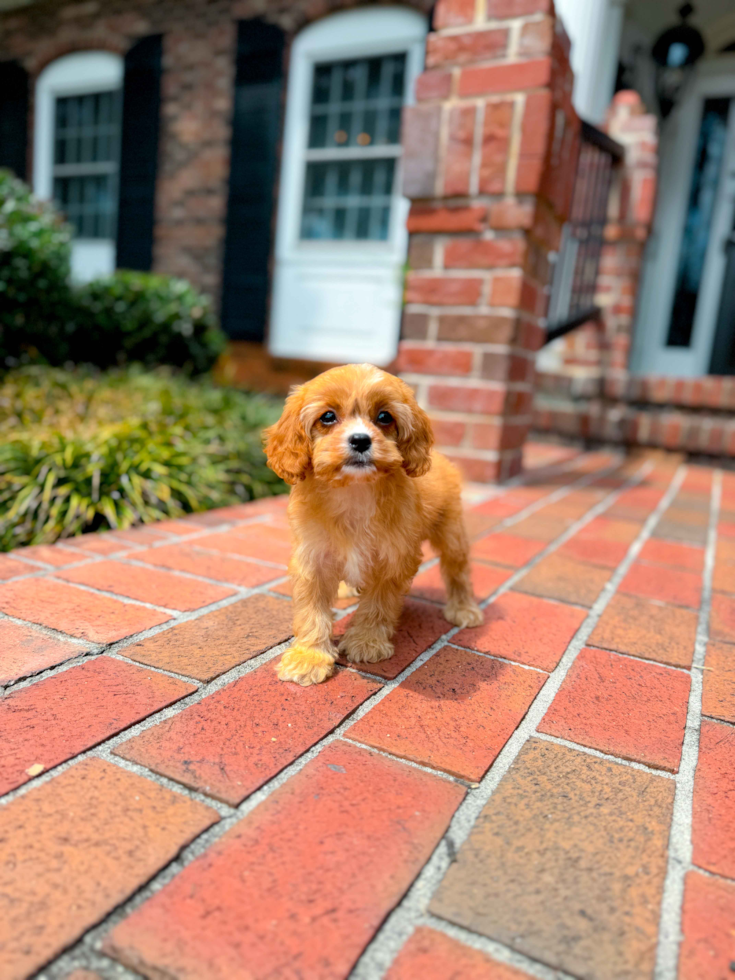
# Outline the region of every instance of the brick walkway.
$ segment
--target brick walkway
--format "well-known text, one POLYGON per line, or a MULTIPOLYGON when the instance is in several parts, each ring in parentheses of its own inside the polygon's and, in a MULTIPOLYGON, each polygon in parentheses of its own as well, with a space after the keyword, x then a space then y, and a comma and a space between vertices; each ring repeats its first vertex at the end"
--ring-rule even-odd
MULTIPOLYGON (((724 980, 735 975, 735 528, 735 476, 659 458, 626 459, 599 453, 578 456, 468 506, 475 586, 487 619, 479 629, 451 629, 442 616, 439 572, 430 552, 406 603, 393 660, 360 670, 342 669, 325 685, 305 689, 277 682, 272 665, 289 638, 291 612, 285 573, 289 545, 283 497, 127 532, 96 535, 0 557, 0 977, 87 980, 146 976, 158 980, 375 980, 513 980, 558 978, 724 980)), ((350 616, 345 600, 338 611, 337 633, 350 616)), ((538 462, 554 461, 554 452, 538 449, 538 462)))

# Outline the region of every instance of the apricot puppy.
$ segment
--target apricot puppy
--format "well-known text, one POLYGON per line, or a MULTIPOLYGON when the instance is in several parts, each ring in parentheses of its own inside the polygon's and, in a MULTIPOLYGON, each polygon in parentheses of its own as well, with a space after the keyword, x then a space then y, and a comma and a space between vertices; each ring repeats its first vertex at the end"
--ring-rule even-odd
POLYGON ((279 421, 265 432, 268 465, 293 488, 287 510, 295 544, 289 569, 293 581, 294 645, 284 653, 277 668, 279 678, 305 685, 322 682, 332 674, 337 653, 332 644, 333 604, 342 583, 359 593, 359 606, 338 650, 353 663, 382 661, 393 654, 392 640, 404 600, 420 564, 422 542, 427 538, 438 553, 448 598, 443 614, 450 623, 463 627, 480 625, 483 617, 473 598, 468 559, 469 546, 462 518, 459 474, 446 458, 432 451, 433 435, 429 418, 417 404, 408 384, 370 365, 349 365, 335 368, 292 390, 279 421))

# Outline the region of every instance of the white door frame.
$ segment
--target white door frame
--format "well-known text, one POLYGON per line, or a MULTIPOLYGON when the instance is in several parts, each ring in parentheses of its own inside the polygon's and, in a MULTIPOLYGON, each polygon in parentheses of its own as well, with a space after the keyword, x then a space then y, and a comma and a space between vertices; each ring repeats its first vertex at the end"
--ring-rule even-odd
POLYGON ((663 128, 659 152, 660 165, 658 198, 652 234, 649 241, 636 320, 631 368, 634 372, 679 377, 694 377, 708 374, 726 259, 723 243, 731 231, 735 206, 735 56, 727 55, 702 63, 681 105, 675 109, 663 128), (688 348, 666 346, 675 291, 678 266, 704 100, 712 97, 731 97, 726 148, 694 319, 691 342, 688 348))
MULTIPOLYGON (((123 81, 124 63, 122 56, 106 51, 80 51, 63 56, 53 61, 42 70, 36 82, 33 160, 33 190, 39 198, 50 201, 53 197, 53 183, 55 104, 58 97, 81 95, 120 89, 123 81)), ((74 238, 72 245, 72 277, 79 282, 113 273, 116 263, 116 242, 111 239, 74 238)))
MULTIPOLYGON (((343 362, 368 360, 385 365, 395 357, 399 332, 403 271, 408 241, 406 226, 409 201, 394 193, 387 241, 300 240, 313 71, 316 63, 406 52, 405 103, 412 103, 415 79, 422 69, 428 24, 425 16, 407 7, 360 7, 331 15, 305 28, 295 39, 291 52, 276 235, 275 262, 269 348, 274 355, 324 361, 343 362)), ((394 187, 400 188, 400 173, 396 173, 394 187)))

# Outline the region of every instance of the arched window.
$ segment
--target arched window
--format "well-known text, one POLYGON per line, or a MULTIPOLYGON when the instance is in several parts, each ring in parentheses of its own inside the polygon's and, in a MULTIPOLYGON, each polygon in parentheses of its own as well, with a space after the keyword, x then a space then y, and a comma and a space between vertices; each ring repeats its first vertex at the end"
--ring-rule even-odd
POLYGON ((33 179, 34 191, 41 198, 55 200, 73 227, 75 236, 72 254, 72 275, 79 282, 110 273, 115 269, 115 240, 117 219, 123 61, 120 56, 105 51, 84 51, 63 56, 46 66, 37 79, 35 93, 34 159, 33 179))

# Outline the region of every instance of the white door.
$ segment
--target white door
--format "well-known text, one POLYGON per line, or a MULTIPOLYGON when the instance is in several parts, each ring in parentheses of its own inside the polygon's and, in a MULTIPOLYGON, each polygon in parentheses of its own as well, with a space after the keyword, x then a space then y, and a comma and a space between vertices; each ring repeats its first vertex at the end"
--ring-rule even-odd
POLYGON ((735 206, 735 58, 730 57, 703 64, 685 99, 664 125, 660 149, 660 181, 653 233, 649 245, 636 324, 632 369, 640 373, 687 377, 708 374, 726 264, 725 244, 732 229, 735 206))
POLYGON ((409 202, 400 195, 400 122, 402 105, 411 101, 415 80, 422 68, 427 22, 424 16, 403 7, 368 7, 335 14, 308 27, 295 39, 291 53, 276 241, 276 258, 269 346, 274 355, 332 362, 368 361, 386 365, 396 355, 402 299, 403 271, 407 246, 406 220, 409 202))
POLYGON ((85 281, 112 273, 115 269, 121 99, 123 58, 106 51, 85 51, 64 56, 49 64, 40 74, 35 87, 34 161, 34 191, 41 199, 54 199, 74 229, 72 248, 72 277, 77 281, 85 281))

